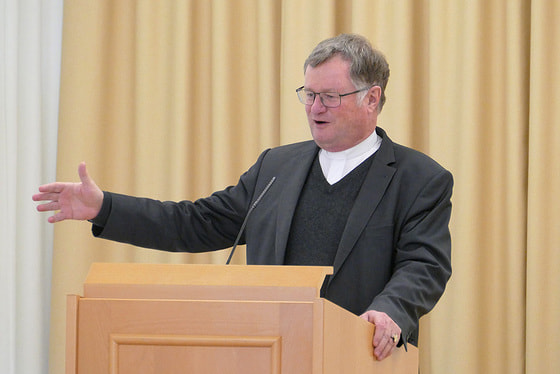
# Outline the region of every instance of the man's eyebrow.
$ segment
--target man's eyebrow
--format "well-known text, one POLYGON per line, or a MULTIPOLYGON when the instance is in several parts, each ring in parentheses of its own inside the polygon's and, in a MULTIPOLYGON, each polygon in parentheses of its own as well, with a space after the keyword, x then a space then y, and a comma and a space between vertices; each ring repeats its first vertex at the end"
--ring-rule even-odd
POLYGON ((317 93, 338 93, 339 90, 338 89, 330 88, 321 90, 317 90, 311 89, 311 88, 304 85, 304 89, 307 90, 317 93))

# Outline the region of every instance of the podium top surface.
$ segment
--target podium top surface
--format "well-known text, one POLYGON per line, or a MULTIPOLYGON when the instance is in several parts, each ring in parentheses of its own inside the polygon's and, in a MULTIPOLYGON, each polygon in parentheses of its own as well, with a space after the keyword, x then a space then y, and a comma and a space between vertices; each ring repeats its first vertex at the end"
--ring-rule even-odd
POLYGON ((178 288, 189 289, 203 288, 207 290, 226 287, 230 289, 258 289, 265 290, 282 289, 286 291, 299 289, 312 291, 312 294, 318 296, 325 277, 333 272, 332 267, 303 266, 237 265, 191 264, 154 264, 132 263, 93 263, 84 284, 84 293, 86 297, 93 295, 100 297, 106 290, 110 290, 109 294, 114 294, 115 287, 121 288, 127 292, 139 287, 146 289, 156 287, 160 289, 178 288))

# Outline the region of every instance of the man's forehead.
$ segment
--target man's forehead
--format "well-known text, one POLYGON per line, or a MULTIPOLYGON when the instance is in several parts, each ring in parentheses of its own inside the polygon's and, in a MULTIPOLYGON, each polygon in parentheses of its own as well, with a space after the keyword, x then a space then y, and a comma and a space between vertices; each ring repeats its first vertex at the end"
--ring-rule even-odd
POLYGON ((349 84, 352 84, 350 77, 349 70, 350 65, 349 62, 337 56, 336 56, 314 67, 310 66, 307 67, 304 76, 304 86, 309 89, 322 89, 320 90, 347 88, 349 84))

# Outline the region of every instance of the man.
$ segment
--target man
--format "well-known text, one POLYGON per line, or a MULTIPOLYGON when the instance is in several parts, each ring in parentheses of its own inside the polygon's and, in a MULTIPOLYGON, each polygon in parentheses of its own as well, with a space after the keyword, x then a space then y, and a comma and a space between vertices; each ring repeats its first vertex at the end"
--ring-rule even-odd
POLYGON ((392 142, 384 131, 377 127, 377 119, 384 103, 389 69, 384 57, 372 48, 367 40, 358 35, 340 35, 321 42, 304 63, 304 85, 296 91, 305 108, 313 140, 265 150, 253 166, 239 178, 238 184, 194 202, 162 202, 101 191, 89 176, 83 163, 79 167, 80 183, 53 183, 39 187, 40 193, 33 196, 35 201, 50 201, 36 207, 40 211, 59 211, 48 219, 53 223, 67 219, 92 220, 94 236, 162 250, 199 252, 226 248, 232 245, 246 219, 246 225, 240 242, 247 244, 247 264, 325 265, 334 267, 334 274, 326 280, 321 291, 322 296, 375 324, 376 328, 373 338, 374 353, 379 361, 390 355, 398 343, 417 345, 419 318, 433 308, 440 297, 451 274, 449 221, 451 211, 452 175, 425 155, 392 142))

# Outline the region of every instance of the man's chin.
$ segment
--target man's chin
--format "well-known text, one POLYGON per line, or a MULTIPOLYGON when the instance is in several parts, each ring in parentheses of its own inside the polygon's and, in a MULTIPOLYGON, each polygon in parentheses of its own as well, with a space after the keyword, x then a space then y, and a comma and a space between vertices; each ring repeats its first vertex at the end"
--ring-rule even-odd
POLYGON ((336 141, 328 141, 325 139, 314 137, 314 140, 317 145, 322 149, 329 152, 336 152, 344 150, 346 148, 341 147, 336 141))

